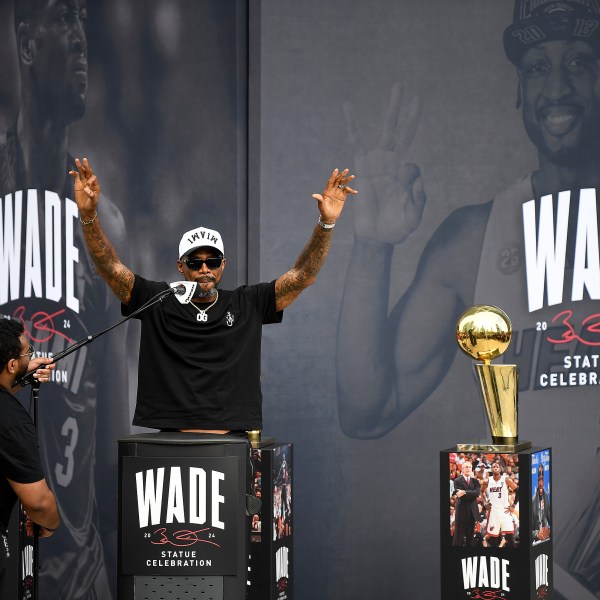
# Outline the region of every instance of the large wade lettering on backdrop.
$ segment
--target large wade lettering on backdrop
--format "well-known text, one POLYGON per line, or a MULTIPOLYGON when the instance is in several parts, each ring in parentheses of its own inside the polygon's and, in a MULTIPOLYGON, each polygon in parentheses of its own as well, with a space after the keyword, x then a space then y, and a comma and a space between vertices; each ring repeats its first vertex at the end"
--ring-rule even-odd
POLYGON ((523 205, 523 220, 528 298, 530 313, 543 308, 544 304, 550 306, 562 303, 565 295, 575 302, 584 299, 584 290, 592 301, 600 298, 600 259, 598 233, 598 219, 596 193, 596 189, 584 189, 579 192, 579 207, 576 220, 576 228, 571 228, 571 234, 575 233, 575 240, 569 239, 569 218, 571 206, 571 191, 559 192, 556 203, 552 195, 542 197, 539 204, 539 227, 537 225, 535 200, 531 200, 523 205), (573 273, 571 290, 565 289, 565 272, 567 265, 567 247, 569 243, 576 248, 572 267, 573 273))
POLYGON ((0 284, 0 304, 33 296, 42 297, 59 302, 64 288, 66 293, 65 303, 67 307, 77 313, 79 312, 79 301, 75 296, 74 263, 79 262, 79 250, 74 244, 73 232, 78 212, 76 204, 66 197, 64 204, 64 218, 62 214, 62 205, 60 197, 52 192, 46 192, 42 208, 38 209, 37 190, 26 192, 26 211, 23 210, 23 191, 19 190, 12 194, 7 194, 4 200, 3 209, 0 213, 0 229, 3 234, 3 246, 0 250, 0 261, 2 277, 0 284), (44 237, 45 281, 42 283, 41 242, 44 237), (46 215, 43 233, 40 232, 39 213, 46 215), (65 255, 65 271, 63 275, 62 260, 63 242, 65 255), (24 276, 21 282, 21 267, 22 263, 24 267, 24 276))
MULTIPOLYGON (((36 190, 23 191, 19 190, 12 194, 7 194, 0 206, 0 230, 3 244, 0 248, 0 306, 4 306, 4 314, 20 320, 39 355, 51 357, 76 341, 83 338, 86 330, 81 326, 80 303, 76 295, 81 288, 76 279, 79 260, 79 253, 74 234, 77 218, 77 208, 74 202, 66 197, 63 203, 56 193, 47 191, 39 198, 36 190), (30 298, 35 298, 36 306, 34 311, 29 310, 30 298), (43 222, 38 215, 46 215, 43 222)), ((66 359, 52 372, 51 380, 77 395, 88 349, 82 349, 66 359)))
POLYGON ((584 311, 578 310, 576 303, 586 300, 598 300, 600 296, 600 264, 596 189, 583 189, 577 192, 565 191, 558 194, 557 199, 550 196, 542 196, 536 216, 536 202, 532 200, 523 204, 523 222, 527 283, 528 308, 531 313, 558 305, 563 307, 553 312, 547 309, 536 323, 536 330, 545 332, 545 342, 552 349, 539 354, 560 353, 562 364, 539 364, 535 372, 534 384, 536 388, 597 385, 600 381, 598 360, 600 356, 596 348, 600 347, 600 311, 588 304, 584 311), (578 211, 576 200, 571 204, 571 197, 579 194, 578 211), (573 249, 568 258, 567 247, 573 249), (561 351, 562 347, 570 349, 561 351))

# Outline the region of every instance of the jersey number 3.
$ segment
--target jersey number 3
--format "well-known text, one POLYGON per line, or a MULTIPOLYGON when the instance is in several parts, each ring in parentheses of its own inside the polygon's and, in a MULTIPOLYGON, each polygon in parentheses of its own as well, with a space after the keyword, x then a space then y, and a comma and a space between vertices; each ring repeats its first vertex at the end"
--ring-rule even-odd
POLYGON ((57 483, 63 487, 67 487, 72 480, 74 467, 74 453, 78 440, 78 428, 77 421, 72 417, 68 417, 64 423, 61 431, 61 435, 66 438, 66 443, 64 451, 64 455, 66 459, 66 465, 58 463, 55 466, 55 475, 57 483))

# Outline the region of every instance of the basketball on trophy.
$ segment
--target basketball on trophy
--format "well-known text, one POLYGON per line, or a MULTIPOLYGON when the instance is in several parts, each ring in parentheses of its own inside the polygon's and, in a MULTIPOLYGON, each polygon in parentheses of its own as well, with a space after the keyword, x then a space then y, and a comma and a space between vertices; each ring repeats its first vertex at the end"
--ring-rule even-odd
POLYGON ((476 305, 468 309, 459 317, 456 327, 457 342, 462 351, 474 359, 482 361, 488 365, 492 359, 496 358, 505 352, 510 343, 512 335, 512 325, 506 313, 499 308, 491 305, 476 305))

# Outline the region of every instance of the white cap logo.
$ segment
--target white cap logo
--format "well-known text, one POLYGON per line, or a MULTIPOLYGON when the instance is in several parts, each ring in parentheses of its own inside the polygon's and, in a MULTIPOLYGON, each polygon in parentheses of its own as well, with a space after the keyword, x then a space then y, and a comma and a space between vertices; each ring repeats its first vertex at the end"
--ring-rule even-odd
POLYGON ((187 255, 194 250, 201 247, 212 247, 216 249, 224 256, 224 247, 220 233, 215 230, 202 227, 198 227, 183 234, 179 246, 179 259, 187 255))

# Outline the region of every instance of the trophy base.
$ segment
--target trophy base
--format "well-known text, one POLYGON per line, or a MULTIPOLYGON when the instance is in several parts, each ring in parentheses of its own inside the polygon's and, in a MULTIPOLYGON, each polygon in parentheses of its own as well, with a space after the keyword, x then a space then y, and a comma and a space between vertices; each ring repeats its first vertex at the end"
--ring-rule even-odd
POLYGON ((246 432, 250 444, 253 449, 260 449, 267 446, 274 445, 275 441, 275 438, 270 436, 268 437, 262 437, 262 430, 250 430, 246 432))
POLYGON ((460 443, 456 445, 457 451, 465 452, 466 451, 484 452, 505 453, 516 453, 528 449, 532 447, 532 442, 530 441, 515 442, 506 444, 496 443, 492 441, 479 443, 460 443))
POLYGON ((253 449, 261 449, 267 446, 270 446, 275 444, 275 438, 271 436, 266 436, 268 437, 262 437, 260 440, 256 441, 252 441, 250 442, 253 449))

